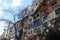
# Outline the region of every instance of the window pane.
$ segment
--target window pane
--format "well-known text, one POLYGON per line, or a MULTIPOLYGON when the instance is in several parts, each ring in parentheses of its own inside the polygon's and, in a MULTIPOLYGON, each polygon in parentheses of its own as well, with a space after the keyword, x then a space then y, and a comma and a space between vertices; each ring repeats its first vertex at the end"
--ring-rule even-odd
POLYGON ((60 14, 60 8, 59 8, 55 10, 56 15, 59 14, 60 14))

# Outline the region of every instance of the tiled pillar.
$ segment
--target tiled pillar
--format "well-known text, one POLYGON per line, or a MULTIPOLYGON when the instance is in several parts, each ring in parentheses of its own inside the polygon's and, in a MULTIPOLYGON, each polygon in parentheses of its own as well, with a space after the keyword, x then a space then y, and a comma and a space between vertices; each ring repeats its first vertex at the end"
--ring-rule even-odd
POLYGON ((42 40, 42 36, 39 36, 39 40, 42 40))
POLYGON ((30 37, 28 35, 26 40, 30 40, 30 37))
POLYGON ((41 36, 36 36, 36 40, 42 40, 42 36, 40 35, 41 36))
POLYGON ((36 40, 36 36, 34 36, 33 35, 32 40, 36 40))

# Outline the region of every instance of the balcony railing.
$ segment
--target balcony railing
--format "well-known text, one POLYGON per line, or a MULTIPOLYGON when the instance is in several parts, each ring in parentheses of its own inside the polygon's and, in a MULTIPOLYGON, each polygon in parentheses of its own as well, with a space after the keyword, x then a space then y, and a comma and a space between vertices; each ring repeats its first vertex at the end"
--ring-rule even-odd
POLYGON ((24 16, 23 14, 23 18, 29 15, 28 14, 27 12, 24 16))
POLYGON ((41 32, 41 28, 37 28, 37 33, 40 34, 41 32))
POLYGON ((26 31, 28 32, 28 36, 33 35, 41 34, 43 31, 42 25, 40 26, 36 27, 38 28, 33 28, 33 29, 26 31))
POLYGON ((37 18, 39 19, 35 19, 35 21, 31 22, 33 23, 28 24, 27 29, 29 30, 33 28, 35 28, 41 25, 42 25, 42 18, 37 18))

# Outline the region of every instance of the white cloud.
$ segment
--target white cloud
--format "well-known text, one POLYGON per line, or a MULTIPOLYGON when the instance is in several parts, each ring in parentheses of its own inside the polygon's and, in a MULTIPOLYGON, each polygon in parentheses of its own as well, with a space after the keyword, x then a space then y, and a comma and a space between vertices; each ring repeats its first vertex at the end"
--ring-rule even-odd
POLYGON ((0 37, 3 33, 4 31, 4 27, 5 29, 8 24, 4 21, 0 21, 0 37))
POLYGON ((0 7, 1 10, 3 8, 1 7, 0 7))
POLYGON ((16 7, 20 5, 21 5, 21 1, 23 0, 13 0, 12 5, 12 6, 16 7))
POLYGON ((0 26, 5 27, 9 26, 7 25, 9 24, 4 21, 1 21, 0 24, 0 26))
POLYGON ((6 3, 4 3, 3 6, 6 10, 7 9, 9 8, 9 5, 6 3))
POLYGON ((0 36, 3 34, 4 30, 3 28, 5 27, 0 27, 0 36))
POLYGON ((2 8, 0 6, 0 17, 1 19, 3 15, 3 11, 1 10, 2 8))
POLYGON ((0 5, 2 2, 2 0, 0 0, 0 5))
POLYGON ((0 37, 3 33, 4 31, 4 27, 5 29, 8 25, 9 24, 5 21, 0 21, 0 37))
POLYGON ((4 31, 4 27, 0 26, 0 37, 2 35, 4 31))

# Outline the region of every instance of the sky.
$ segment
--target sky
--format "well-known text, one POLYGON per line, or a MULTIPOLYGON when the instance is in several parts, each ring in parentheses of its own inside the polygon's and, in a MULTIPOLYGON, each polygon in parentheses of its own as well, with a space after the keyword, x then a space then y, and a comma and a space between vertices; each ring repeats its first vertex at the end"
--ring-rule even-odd
MULTIPOLYGON (((13 22, 14 18, 13 18, 13 15, 11 14, 11 12, 15 12, 12 14, 17 15, 19 13, 20 10, 24 9, 25 7, 27 7, 27 6, 32 4, 32 0, 0 0, 0 19, 6 19, 9 20, 13 22), (9 10, 9 11, 5 11, 5 10, 9 10), (10 11, 10 12, 9 12, 10 11)), ((2 35, 3 32, 5 31, 3 29, 4 29, 4 26, 6 26, 6 22, 4 21, 3 22, 0 21, 0 35, 2 35), (5 25, 4 25, 5 24, 5 25)), ((17 20, 17 19, 16 19, 17 20)))

